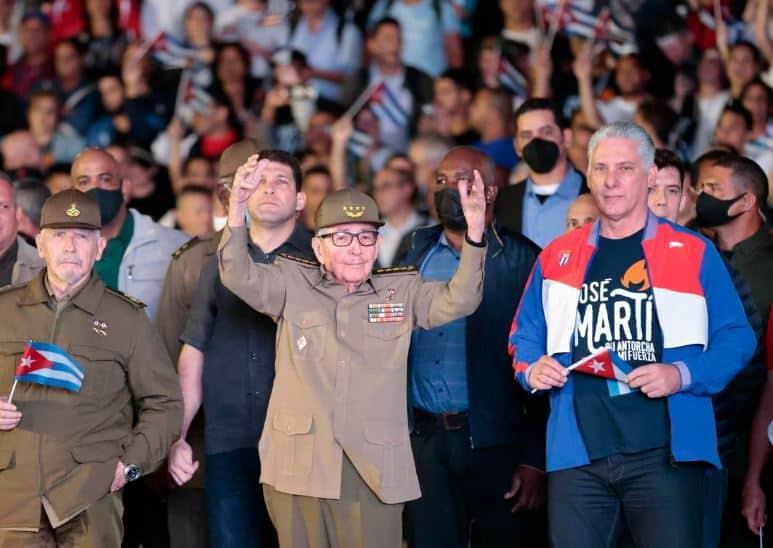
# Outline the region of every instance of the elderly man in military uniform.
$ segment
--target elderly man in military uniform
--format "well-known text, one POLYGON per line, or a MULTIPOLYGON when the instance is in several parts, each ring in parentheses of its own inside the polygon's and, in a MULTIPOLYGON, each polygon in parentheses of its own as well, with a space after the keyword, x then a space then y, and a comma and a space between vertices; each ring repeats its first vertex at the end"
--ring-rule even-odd
POLYGON ((35 383, 18 382, 11 404, 5 396, 0 403, 0 546, 68 546, 119 547, 122 539, 122 506, 120 491, 125 484, 154 469, 163 461, 173 440, 179 436, 183 407, 175 373, 165 349, 143 310, 143 304, 106 287, 92 268, 106 246, 100 234, 100 206, 89 196, 77 190, 66 190, 49 198, 44 206, 37 246, 47 268, 25 285, 11 286, 0 291, 0 317, 5 318, 0 329, 0 392, 10 390, 22 353, 27 359, 30 342, 45 343, 71 357, 83 371, 82 384, 77 392, 35 383))
POLYGON ((237 171, 230 200, 228 222, 218 251, 221 279, 225 286, 256 310, 277 320, 275 379, 259 449, 266 503, 282 546, 400 547, 402 503, 421 496, 409 440, 406 397, 407 355, 413 326, 431 328, 472 313, 481 301, 485 252, 485 195, 480 172, 475 172, 474 181, 460 189, 461 204, 468 227, 458 270, 449 282, 424 282, 412 268, 373 270, 380 242, 377 229, 381 224, 375 202, 364 194, 347 188, 326 197, 315 214, 316 232, 311 244, 319 263, 280 256, 273 264, 254 263, 246 252, 247 232, 244 226, 245 203, 251 194, 267 183, 264 171, 268 162, 255 155, 237 171))

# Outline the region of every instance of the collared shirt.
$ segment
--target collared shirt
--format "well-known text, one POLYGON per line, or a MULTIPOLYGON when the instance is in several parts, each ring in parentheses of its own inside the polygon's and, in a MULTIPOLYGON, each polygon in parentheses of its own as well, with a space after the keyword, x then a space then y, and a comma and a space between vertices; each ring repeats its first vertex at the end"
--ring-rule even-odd
POLYGON ((730 253, 723 252, 731 265, 739 272, 746 282, 750 290, 753 299, 761 316, 766 319, 773 299, 773 260, 773 234, 768 227, 762 226, 755 234, 737 244, 730 253))
MULTIPOLYGON (((301 18, 291 36, 290 43, 291 47, 305 54, 309 65, 317 69, 328 71, 342 71, 349 74, 361 66, 362 39, 356 27, 348 22, 344 24, 343 30, 338 34, 338 16, 329 8, 321 25, 316 31, 311 31, 305 18, 301 18)), ((336 102, 340 95, 340 85, 329 81, 318 79, 312 79, 311 84, 323 97, 336 102)))
MULTIPOLYGON (((428 330, 418 330, 413 333, 409 358, 409 364, 411 372, 410 389, 412 405, 432 413, 462 412, 468 409, 468 398, 466 364, 466 318, 461 318, 443 326, 428 330)), ((421 265, 420 273, 423 280, 447 282, 455 272, 459 264, 460 254, 450 246, 443 232, 437 244, 430 250, 421 265)))
POLYGON ((390 266, 394 263, 395 255, 404 236, 410 233, 416 229, 426 224, 426 219, 414 210, 411 210, 411 214, 402 227, 395 227, 387 221, 379 230, 382 238, 378 260, 380 265, 385 267, 390 266))
POLYGON ((18 251, 18 241, 14 238, 12 244, 0 258, 0 287, 8 285, 12 282, 13 269, 17 259, 18 251))
MULTIPOLYGON (((268 316, 257 314, 246 304, 223 286, 219 275, 216 255, 207 259, 200 277, 190 318, 180 340, 204 352, 204 365, 202 381, 205 424, 205 449, 207 454, 222 453, 242 448, 255 448, 262 430, 274 376, 276 324, 268 316)), ((254 263, 271 264, 279 253, 302 257, 311 257, 310 233, 298 224, 290 237, 274 251, 266 253, 250 240, 247 244, 247 252, 254 263)))
POLYGON ((113 238, 108 241, 104 251, 100 260, 95 263, 94 270, 108 287, 112 289, 118 289, 118 278, 120 265, 134 233, 134 222, 133 215, 127 213, 125 221, 118 234, 113 238))
POLYGON ((580 174, 570 165, 565 176, 555 193, 541 203, 534 191, 534 184, 530 177, 526 181, 526 188, 522 216, 523 234, 543 248, 555 238, 564 233, 567 213, 570 205, 578 195, 582 182, 580 174))

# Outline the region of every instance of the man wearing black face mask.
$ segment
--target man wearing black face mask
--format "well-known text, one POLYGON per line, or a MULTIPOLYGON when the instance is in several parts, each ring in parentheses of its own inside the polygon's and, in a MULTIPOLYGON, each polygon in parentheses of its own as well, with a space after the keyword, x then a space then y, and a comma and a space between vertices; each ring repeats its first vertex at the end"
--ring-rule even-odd
POLYGON ((401 264, 417 266, 424 280, 447 280, 455 272, 466 227, 457 187, 472 180, 474 169, 479 171, 486 185, 488 242, 482 303, 474 314, 436 329, 415 331, 409 357, 409 401, 413 414, 412 445, 423 498, 406 505, 408 537, 413 548, 467 548, 472 535, 472 546, 493 547, 510 546, 516 537, 527 546, 546 546, 545 515, 539 511, 545 500, 544 450, 546 410, 543 400, 526 403, 527 398, 514 387, 507 352, 507 336, 512 314, 539 250, 532 242, 493 223, 493 204, 497 194, 494 164, 485 153, 466 146, 452 149, 442 161, 430 189, 441 225, 420 229, 409 236, 410 246, 401 264))
POLYGON ((512 231, 522 233, 541 247, 546 246, 551 240, 564 232, 564 222, 570 205, 578 195, 588 191, 584 176, 573 167, 567 156, 567 145, 571 140, 571 130, 565 127, 563 118, 548 99, 532 98, 525 101, 515 113, 515 148, 528 167, 528 178, 502 190, 497 199, 495 211, 497 221, 512 231))
POLYGON ((126 206, 130 191, 131 181, 122 177, 118 164, 107 152, 99 149, 86 149, 77 156, 72 165, 71 176, 76 188, 89 194, 99 203, 103 236, 109 241, 102 257, 95 265, 95 270, 108 287, 119 290, 147 305, 146 311, 151 320, 155 320, 156 311, 165 275, 173 252, 185 242, 187 237, 180 232, 161 226, 148 217, 126 206))

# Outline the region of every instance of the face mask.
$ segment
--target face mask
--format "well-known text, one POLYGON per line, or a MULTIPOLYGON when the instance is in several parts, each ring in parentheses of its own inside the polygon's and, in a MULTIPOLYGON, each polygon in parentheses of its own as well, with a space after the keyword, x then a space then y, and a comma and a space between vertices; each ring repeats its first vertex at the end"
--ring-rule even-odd
POLYGON ((725 225, 740 215, 740 213, 731 216, 728 212, 731 206, 742 198, 745 192, 734 198, 723 200, 717 198, 705 192, 701 192, 696 201, 696 213, 698 221, 701 227, 710 228, 725 225))
POLYGON ((550 172, 556 165, 560 153, 558 145, 552 141, 539 138, 534 138, 529 143, 524 146, 522 153, 523 159, 531 170, 536 173, 541 174, 550 172))
POLYGON ((86 192, 99 204, 101 221, 103 227, 114 220, 124 203, 122 191, 120 188, 115 190, 107 190, 100 188, 94 188, 86 192))
POLYGON ((435 207, 441 224, 452 230, 460 230, 465 229, 467 225, 463 212, 459 191, 455 188, 445 188, 435 192, 434 196, 435 200, 435 207))

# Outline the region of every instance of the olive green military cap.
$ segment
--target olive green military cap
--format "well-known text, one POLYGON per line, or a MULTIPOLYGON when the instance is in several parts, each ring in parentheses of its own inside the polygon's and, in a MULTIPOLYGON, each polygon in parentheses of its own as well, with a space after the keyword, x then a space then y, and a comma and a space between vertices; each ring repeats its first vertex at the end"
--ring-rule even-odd
POLYGON ((247 162, 250 156, 256 154, 260 151, 254 141, 250 140, 241 140, 231 145, 225 149, 221 155, 218 166, 218 175, 220 179, 232 179, 240 166, 247 162))
POLYGON ((377 205, 371 197, 361 192, 351 189, 343 189, 330 194, 322 201, 315 214, 315 225, 317 230, 341 224, 356 223, 366 223, 381 227, 384 223, 380 219, 377 205))
POLYGON ((101 226, 100 208, 97 202, 89 195, 76 189, 67 189, 53 195, 46 200, 43 206, 41 216, 40 228, 75 228, 100 230, 101 226))

